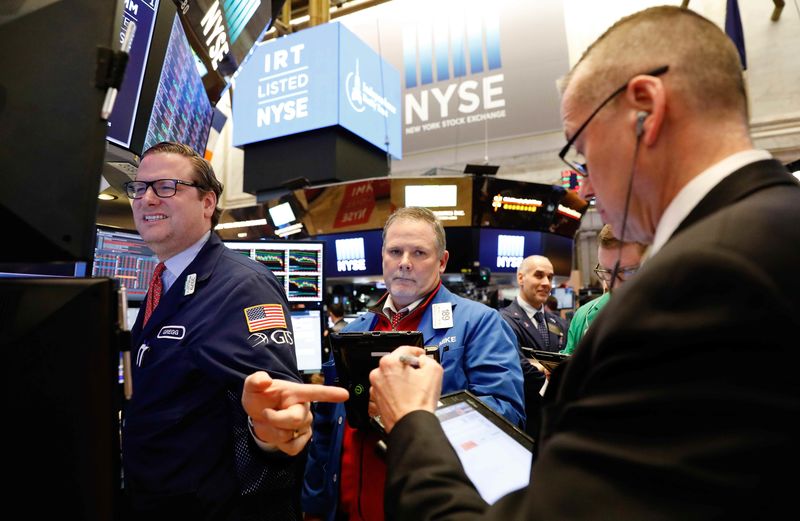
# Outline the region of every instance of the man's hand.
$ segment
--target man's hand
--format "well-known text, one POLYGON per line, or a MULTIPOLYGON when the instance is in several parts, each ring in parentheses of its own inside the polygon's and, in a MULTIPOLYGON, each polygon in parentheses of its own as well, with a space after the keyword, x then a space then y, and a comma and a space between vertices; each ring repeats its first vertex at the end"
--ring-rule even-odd
POLYGON ((545 375, 548 380, 549 380, 550 376, 550 371, 541 364, 537 359, 533 358, 528 358, 528 360, 534 367, 545 375))
POLYGON ((410 346, 401 346, 390 354, 381 358, 379 367, 370 372, 371 390, 370 388, 371 399, 377 406, 386 431, 390 432, 397 421, 410 412, 420 410, 435 411, 441 392, 443 369, 437 362, 426 356, 423 349, 410 346), (420 365, 416 368, 401 360, 402 355, 416 357, 420 365))
POLYGON ((256 437, 263 442, 273 445, 288 455, 297 455, 311 438, 311 426, 312 418, 309 401, 341 402, 346 401, 350 395, 345 389, 336 387, 292 382, 281 380, 273 380, 266 372, 260 371, 248 376, 243 384, 242 405, 252 421, 256 437))

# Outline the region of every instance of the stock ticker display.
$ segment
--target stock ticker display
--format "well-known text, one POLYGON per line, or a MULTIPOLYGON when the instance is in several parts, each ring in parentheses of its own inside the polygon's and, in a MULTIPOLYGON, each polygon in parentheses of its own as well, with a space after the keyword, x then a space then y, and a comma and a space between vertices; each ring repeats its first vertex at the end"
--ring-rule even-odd
POLYGON ((176 141, 188 145, 200 154, 204 155, 213 114, 213 108, 209 101, 199 73, 196 66, 196 61, 177 15, 173 23, 172 30, 145 139, 144 150, 162 141, 176 141))
POLYGON ((144 299, 154 270, 159 261, 153 252, 146 245, 137 233, 110 229, 97 228, 96 245, 92 270, 92 277, 106 277, 119 280, 121 285, 125 286, 128 299, 134 301, 140 301, 144 299))
POLYGON ((226 241, 225 245, 229 248, 253 259, 270 269, 284 289, 290 302, 321 302, 323 297, 323 247, 321 243, 304 242, 300 241, 272 242, 246 242, 226 241))

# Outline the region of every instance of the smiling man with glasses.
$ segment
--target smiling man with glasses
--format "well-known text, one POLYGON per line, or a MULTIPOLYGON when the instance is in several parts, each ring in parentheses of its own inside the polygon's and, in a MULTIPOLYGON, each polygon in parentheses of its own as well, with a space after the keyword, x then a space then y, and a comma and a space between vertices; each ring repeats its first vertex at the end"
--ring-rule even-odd
POLYGON ((126 495, 131 508, 124 519, 154 521, 160 519, 300 519, 299 501, 304 458, 295 457, 310 439, 311 415, 302 399, 287 407, 291 422, 282 417, 265 430, 263 408, 254 404, 262 390, 274 391, 300 385, 286 293, 268 268, 226 248, 213 230, 221 215, 217 203, 223 190, 209 163, 186 145, 164 142, 144 152, 135 180, 126 184, 137 230, 159 259, 144 305, 131 331, 133 357, 133 397, 124 404, 122 440, 126 495), (267 371, 245 396, 250 398, 253 420, 249 422, 241 401, 246 376, 259 371, 267 371))

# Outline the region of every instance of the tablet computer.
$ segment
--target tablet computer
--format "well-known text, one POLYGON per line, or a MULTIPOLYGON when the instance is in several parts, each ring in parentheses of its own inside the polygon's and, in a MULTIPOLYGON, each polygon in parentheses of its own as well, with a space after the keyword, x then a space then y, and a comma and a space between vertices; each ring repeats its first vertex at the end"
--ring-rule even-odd
POLYGON ((396 348, 403 345, 423 346, 423 334, 418 331, 371 331, 369 332, 337 332, 329 335, 337 373, 336 383, 349 391, 350 396, 345 404, 347 420, 351 427, 359 429, 365 428, 370 424, 368 410, 370 382, 369 375, 372 369, 377 368, 381 357, 392 352, 396 348))
POLYGON ((435 412, 447 437, 459 458, 466 474, 486 502, 492 504, 504 495, 529 485, 534 440, 498 413, 489 407, 469 391, 459 391, 440 397, 440 404, 435 412))
POLYGON ((552 352, 523 347, 521 347, 524 356, 535 359, 551 372, 559 365, 570 358, 570 355, 556 352, 552 352))

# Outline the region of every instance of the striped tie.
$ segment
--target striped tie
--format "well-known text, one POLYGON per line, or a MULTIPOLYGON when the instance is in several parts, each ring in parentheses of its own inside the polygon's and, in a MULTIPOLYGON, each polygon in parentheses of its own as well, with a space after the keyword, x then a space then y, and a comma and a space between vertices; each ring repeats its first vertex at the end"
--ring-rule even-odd
POLYGON ((164 262, 159 262, 154 271, 149 286, 145 308, 145 313, 143 321, 143 326, 144 326, 159 303, 163 288, 161 276, 165 268, 164 262))

